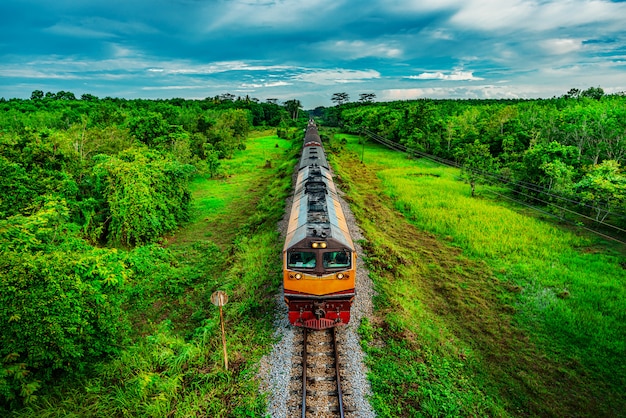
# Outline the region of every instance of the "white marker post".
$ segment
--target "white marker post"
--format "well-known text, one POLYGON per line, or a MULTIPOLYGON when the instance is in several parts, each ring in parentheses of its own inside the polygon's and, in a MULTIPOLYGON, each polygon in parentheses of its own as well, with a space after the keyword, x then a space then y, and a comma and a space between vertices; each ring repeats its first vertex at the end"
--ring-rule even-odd
POLYGON ((228 297, 226 293, 222 291, 215 291, 211 296, 211 302, 215 305, 219 307, 220 315, 220 319, 222 335, 222 339, 224 356, 225 369, 228 370, 228 360, 226 344, 224 325, 222 308, 228 301, 228 297))

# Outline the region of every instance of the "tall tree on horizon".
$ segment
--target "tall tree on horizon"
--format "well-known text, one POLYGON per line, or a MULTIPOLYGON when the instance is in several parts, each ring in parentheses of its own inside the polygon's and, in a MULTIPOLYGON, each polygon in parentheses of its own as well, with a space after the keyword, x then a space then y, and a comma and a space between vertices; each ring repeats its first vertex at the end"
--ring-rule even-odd
POLYGON ((349 94, 345 92, 340 92, 342 93, 334 93, 331 99, 331 101, 335 102, 338 106, 339 105, 343 104, 349 101, 349 94))
POLYGON ((370 103, 376 98, 376 94, 374 93, 363 93, 359 95, 359 101, 363 103, 370 103))
POLYGON ((284 105, 286 109, 290 114, 292 118, 292 120, 296 120, 298 117, 299 110, 302 109, 302 105, 300 101, 301 100, 294 99, 286 101, 284 105))

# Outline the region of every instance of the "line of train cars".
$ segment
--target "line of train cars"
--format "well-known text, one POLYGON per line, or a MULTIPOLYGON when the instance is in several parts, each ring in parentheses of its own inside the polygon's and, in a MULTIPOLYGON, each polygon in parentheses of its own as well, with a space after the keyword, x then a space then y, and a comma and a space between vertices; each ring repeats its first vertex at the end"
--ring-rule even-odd
POLYGON ((355 294, 356 262, 357 256, 338 197, 326 156, 315 122, 310 119, 306 131, 294 191, 293 201, 283 253, 283 276, 284 300, 288 307, 288 315, 290 323, 299 327, 318 330, 347 324, 350 319, 350 310, 355 294))

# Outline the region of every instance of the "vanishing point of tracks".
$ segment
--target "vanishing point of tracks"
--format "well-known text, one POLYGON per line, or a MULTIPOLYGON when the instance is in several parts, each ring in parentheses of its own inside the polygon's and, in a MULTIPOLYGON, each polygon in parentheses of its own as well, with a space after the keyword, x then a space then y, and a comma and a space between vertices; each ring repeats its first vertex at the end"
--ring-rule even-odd
POLYGON ((302 361, 300 365, 294 364, 294 369, 292 373, 291 408, 294 417, 299 413, 302 418, 313 417, 345 417, 346 412, 352 412, 353 408, 344 405, 344 396, 341 383, 341 364, 339 360, 338 346, 336 336, 337 332, 335 328, 318 331, 308 331, 304 328, 299 334, 302 346, 302 361))

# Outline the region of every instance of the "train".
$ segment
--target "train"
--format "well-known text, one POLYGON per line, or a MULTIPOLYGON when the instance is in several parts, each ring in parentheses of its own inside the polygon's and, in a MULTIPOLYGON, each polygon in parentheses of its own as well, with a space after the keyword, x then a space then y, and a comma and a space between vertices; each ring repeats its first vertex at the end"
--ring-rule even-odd
POLYGON ((283 286, 284 300, 288 308, 288 317, 291 324, 295 326, 315 330, 320 330, 349 324, 351 306, 356 295, 355 288, 357 255, 338 196, 326 155, 315 121, 310 119, 306 128, 301 156, 297 168, 297 176, 294 187, 293 199, 283 251, 283 286))

